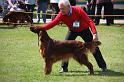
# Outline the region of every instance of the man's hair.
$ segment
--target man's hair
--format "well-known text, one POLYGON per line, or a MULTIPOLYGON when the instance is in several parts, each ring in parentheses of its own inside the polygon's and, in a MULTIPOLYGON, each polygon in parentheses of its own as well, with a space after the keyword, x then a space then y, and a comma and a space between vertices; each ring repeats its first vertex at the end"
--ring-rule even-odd
POLYGON ((69 0, 60 0, 58 4, 59 7, 61 3, 62 4, 65 6, 71 5, 70 4, 69 0))

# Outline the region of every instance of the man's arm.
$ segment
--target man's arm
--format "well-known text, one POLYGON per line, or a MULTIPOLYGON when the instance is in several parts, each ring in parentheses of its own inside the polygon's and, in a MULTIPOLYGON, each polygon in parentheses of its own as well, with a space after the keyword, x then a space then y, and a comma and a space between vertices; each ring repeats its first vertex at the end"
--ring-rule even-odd
POLYGON ((42 27, 46 30, 48 30, 58 24, 62 17, 62 15, 63 14, 59 13, 54 20, 53 20, 47 24, 43 25, 42 27))
POLYGON ((55 19, 49 23, 42 26, 32 26, 31 25, 30 30, 35 33, 39 33, 41 29, 48 30, 58 24, 62 17, 63 16, 59 13, 55 19))
POLYGON ((96 28, 94 22, 93 23, 92 19, 90 19, 86 13, 82 10, 80 8, 80 15, 83 19, 84 20, 88 23, 86 24, 89 24, 89 26, 93 35, 93 40, 98 40, 98 37, 96 28))
POLYGON ((96 34, 97 33, 95 25, 93 21, 91 21, 93 20, 89 18, 85 11, 80 8, 79 10, 79 14, 82 19, 85 20, 85 21, 89 26, 90 27, 93 34, 96 34))

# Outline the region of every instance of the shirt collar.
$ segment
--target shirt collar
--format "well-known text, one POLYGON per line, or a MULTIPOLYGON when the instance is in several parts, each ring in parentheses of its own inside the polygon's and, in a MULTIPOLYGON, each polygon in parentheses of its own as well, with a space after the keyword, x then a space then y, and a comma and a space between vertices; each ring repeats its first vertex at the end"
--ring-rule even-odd
POLYGON ((70 16, 72 15, 72 8, 71 6, 68 14, 68 16, 70 16))

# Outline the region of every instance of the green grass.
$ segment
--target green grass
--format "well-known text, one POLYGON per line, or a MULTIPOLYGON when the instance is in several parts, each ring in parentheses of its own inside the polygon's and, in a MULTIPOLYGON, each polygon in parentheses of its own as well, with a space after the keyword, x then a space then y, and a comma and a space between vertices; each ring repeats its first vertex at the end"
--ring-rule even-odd
MULTIPOLYGON (((90 73, 86 70, 88 69, 84 66, 80 66, 78 63, 71 59, 69 63, 69 71, 68 73, 60 74, 59 71, 61 62, 57 62, 57 63, 53 65, 53 70, 51 74, 47 76, 44 75, 44 69, 43 71, 44 66, 44 62, 39 52, 38 42, 37 35, 29 31, 29 28, 26 26, 16 28, 12 28, 7 26, 1 25, 0 28, 0 82, 124 82, 124 29, 124 25, 113 25, 108 27, 104 25, 97 26, 98 33, 99 37, 99 40, 103 43, 100 47, 102 53, 107 63, 107 64, 109 71, 104 73, 102 72, 96 63, 96 62, 94 58, 90 53, 89 55, 89 59, 92 63, 94 67, 95 75, 87 75, 90 73)), ((51 37, 55 39, 63 40, 67 32, 67 27, 57 26, 52 29, 48 31, 48 32, 50 36, 51 37)), ((82 40, 79 36, 76 40, 82 40)))

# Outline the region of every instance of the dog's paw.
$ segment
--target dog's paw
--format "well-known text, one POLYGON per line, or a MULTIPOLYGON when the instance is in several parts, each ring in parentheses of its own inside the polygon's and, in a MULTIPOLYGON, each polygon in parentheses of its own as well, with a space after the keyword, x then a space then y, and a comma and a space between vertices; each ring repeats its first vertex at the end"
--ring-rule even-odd
POLYGON ((52 71, 45 71, 45 75, 49 75, 51 72, 52 71))

